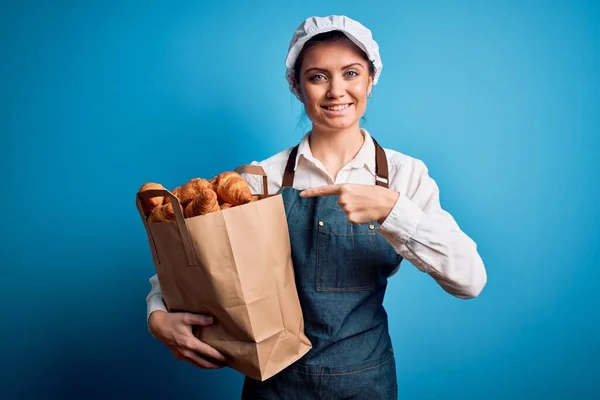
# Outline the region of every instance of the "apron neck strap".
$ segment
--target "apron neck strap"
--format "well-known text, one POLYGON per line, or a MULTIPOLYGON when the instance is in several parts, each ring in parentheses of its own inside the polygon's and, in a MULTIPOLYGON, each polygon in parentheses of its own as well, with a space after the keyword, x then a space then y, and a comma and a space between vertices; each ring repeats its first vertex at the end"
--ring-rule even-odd
POLYGON ((299 145, 296 145, 292 150, 289 156, 285 170, 282 183, 282 187, 293 187, 293 184, 295 172, 295 164, 297 156, 298 150, 299 145))
MULTIPOLYGON (((371 137, 375 146, 376 170, 376 185, 388 188, 388 182, 389 178, 387 158, 383 149, 371 135, 371 137)), ((295 166, 299 145, 297 145, 291 150, 283 176, 282 187, 293 187, 293 184, 295 172, 295 166)))
POLYGON ((389 186, 389 176, 387 158, 384 150, 372 136, 375 147, 376 155, 376 169, 375 173, 376 185, 381 186, 388 188, 389 186))

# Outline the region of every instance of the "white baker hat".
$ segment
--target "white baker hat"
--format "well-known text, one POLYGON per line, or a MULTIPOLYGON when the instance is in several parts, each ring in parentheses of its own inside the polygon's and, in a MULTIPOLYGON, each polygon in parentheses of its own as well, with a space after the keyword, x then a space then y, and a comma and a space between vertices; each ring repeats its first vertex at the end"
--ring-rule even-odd
POLYGON ((298 97, 299 96, 294 87, 294 64, 305 43, 313 37, 319 34, 337 30, 342 32, 354 43, 365 52, 369 59, 374 64, 375 70, 373 81, 373 87, 377 84, 378 79, 382 69, 382 63, 377 42, 373 40, 371 31, 360 23, 346 16, 334 15, 324 17, 315 16, 307 18, 296 30, 290 43, 288 53, 286 60, 286 78, 290 86, 290 90, 298 97))

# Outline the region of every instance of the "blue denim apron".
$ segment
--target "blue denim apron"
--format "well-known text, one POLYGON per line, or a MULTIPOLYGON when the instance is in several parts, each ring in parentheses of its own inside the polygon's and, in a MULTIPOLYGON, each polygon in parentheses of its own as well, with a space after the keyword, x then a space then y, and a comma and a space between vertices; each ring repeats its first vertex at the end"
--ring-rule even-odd
MULTIPOLYGON (((383 237, 375 231, 379 224, 375 221, 362 224, 351 224, 338 202, 337 196, 299 198, 300 191, 293 188, 294 165, 297 153, 297 145, 290 154, 281 190, 289 228, 296 283, 305 323, 305 332, 313 347, 306 355, 284 370, 263 382, 245 377, 241 399, 283 399, 287 400, 330 399, 398 399, 395 362, 386 313, 382 305, 387 284, 387 278, 400 262, 401 258, 383 237)), ((377 185, 387 187, 387 162, 384 151, 373 138, 376 147, 377 185)))

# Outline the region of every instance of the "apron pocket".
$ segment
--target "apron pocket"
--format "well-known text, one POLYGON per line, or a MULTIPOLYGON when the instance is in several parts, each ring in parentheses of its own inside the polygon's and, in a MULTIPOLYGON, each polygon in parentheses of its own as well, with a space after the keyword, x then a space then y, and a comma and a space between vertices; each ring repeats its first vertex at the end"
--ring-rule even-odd
POLYGON ((378 285, 378 255, 379 247, 375 223, 359 224, 351 224, 347 219, 345 214, 341 210, 325 219, 317 221, 316 231, 316 291, 366 291, 375 289, 378 285))

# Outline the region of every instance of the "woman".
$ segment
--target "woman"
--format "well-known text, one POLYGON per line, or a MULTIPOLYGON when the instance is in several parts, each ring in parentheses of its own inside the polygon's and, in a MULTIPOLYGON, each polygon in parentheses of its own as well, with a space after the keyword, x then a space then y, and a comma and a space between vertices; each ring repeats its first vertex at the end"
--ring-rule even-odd
MULTIPOLYGON (((280 373, 262 383, 246 377, 242 398, 293 399, 331 398, 394 399, 397 395, 395 363, 386 314, 382 305, 388 277, 396 271, 403 258, 434 278, 444 290, 457 297, 472 298, 478 295, 486 283, 486 273, 475 244, 458 226, 452 216, 441 208, 437 184, 430 178, 423 162, 393 150, 383 149, 359 123, 382 68, 378 46, 367 28, 345 16, 309 17, 295 32, 286 62, 288 82, 292 91, 303 104, 313 127, 299 145, 281 152, 259 163, 269 176, 269 191, 282 193, 288 219, 297 286, 305 322, 305 332, 314 347, 304 357, 280 373)), ((210 316, 166 312, 157 278, 152 276, 152 289, 147 299, 150 332, 173 350, 175 356, 202 368, 219 368, 224 359, 222 354, 191 335, 191 325, 210 325, 210 316)), ((261 192, 260 180, 255 176, 245 176, 255 193, 261 192)))

